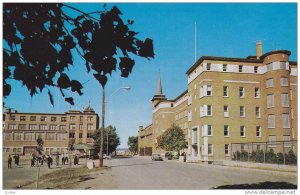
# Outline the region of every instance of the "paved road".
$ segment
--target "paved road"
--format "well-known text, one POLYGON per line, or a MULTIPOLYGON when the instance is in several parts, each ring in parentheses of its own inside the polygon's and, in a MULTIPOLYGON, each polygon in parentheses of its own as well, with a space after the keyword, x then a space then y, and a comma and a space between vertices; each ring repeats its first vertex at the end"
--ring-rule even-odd
MULTIPOLYGON (((207 165, 188 163, 183 163, 176 161, 151 161, 150 157, 135 157, 131 158, 128 158, 105 160, 104 164, 112 167, 113 168, 104 170, 100 173, 96 172, 92 175, 90 180, 78 183, 72 188, 77 189, 210 189, 221 185, 238 184, 249 184, 267 181, 282 181, 297 184, 297 173, 291 173, 241 168, 211 165, 207 165)), ((3 184, 4 189, 10 189, 27 180, 34 180, 36 175, 36 168, 29 165, 26 165, 21 168, 14 168, 8 171, 4 162, 3 171, 3 184)), ((41 170, 41 175, 51 171, 59 169, 59 167, 50 170, 49 171, 45 165, 41 170)), ((98 164, 97 160, 94 164, 98 164)))
POLYGON ((241 168, 210 165, 206 165, 187 163, 183 163, 176 161, 151 161, 150 157, 134 157, 132 158, 114 159, 105 161, 105 165, 112 166, 112 169, 107 171, 103 175, 99 175, 94 179, 81 184, 78 188, 101 189, 210 189, 222 185, 234 184, 257 183, 265 181, 282 181, 297 184, 297 180, 296 173, 290 173, 241 168))

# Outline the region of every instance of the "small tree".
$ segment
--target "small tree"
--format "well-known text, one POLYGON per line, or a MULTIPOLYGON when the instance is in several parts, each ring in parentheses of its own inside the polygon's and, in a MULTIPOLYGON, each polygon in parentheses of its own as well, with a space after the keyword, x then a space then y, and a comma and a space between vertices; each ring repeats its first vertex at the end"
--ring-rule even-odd
MULTIPOLYGON (((103 152, 106 153, 108 148, 108 153, 111 153, 115 151, 120 144, 120 139, 117 133, 116 128, 110 125, 104 129, 103 138, 103 152), (108 142, 107 139, 107 135, 108 137, 108 142)), ((102 129, 98 129, 93 136, 94 141, 94 145, 97 152, 101 151, 100 150, 101 131, 101 130, 102 129)))
POLYGON ((185 135, 183 131, 180 127, 174 124, 164 132, 158 139, 158 146, 163 149, 169 151, 177 151, 179 155, 180 150, 187 148, 187 142, 185 138, 185 135))
POLYGON ((127 145, 129 146, 129 150, 133 153, 136 154, 138 151, 138 136, 131 136, 128 138, 127 145))

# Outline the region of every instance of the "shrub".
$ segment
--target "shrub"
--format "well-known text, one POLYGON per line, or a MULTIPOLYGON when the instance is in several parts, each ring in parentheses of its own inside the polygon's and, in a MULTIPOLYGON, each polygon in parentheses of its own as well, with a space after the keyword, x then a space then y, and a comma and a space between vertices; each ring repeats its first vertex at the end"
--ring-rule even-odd
POLYGON ((288 164, 297 164, 297 158, 295 154, 291 149, 288 153, 287 155, 286 153, 285 163, 288 164))

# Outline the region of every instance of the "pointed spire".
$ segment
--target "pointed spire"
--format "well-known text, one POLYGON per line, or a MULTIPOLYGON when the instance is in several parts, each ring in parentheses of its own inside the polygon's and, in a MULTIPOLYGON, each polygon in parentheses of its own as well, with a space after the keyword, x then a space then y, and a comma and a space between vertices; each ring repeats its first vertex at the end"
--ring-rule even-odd
POLYGON ((162 95, 163 93, 162 92, 162 88, 160 76, 160 72, 158 75, 158 81, 157 86, 156 95, 162 95))

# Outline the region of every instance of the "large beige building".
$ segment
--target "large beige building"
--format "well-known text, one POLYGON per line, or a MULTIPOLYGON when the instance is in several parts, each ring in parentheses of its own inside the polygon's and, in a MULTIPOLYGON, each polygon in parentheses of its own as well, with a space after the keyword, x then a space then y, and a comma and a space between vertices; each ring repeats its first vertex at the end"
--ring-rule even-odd
POLYGON ((152 124, 146 128, 139 127, 139 151, 142 156, 143 148, 152 148, 152 152, 164 154, 165 151, 159 149, 156 144, 157 138, 161 134, 174 123, 180 126, 185 132, 189 147, 186 151, 189 160, 202 161, 231 159, 234 151, 239 150, 260 149, 264 143, 276 150, 280 150, 275 143, 282 142, 284 148, 296 150, 296 146, 292 140, 297 140, 297 62, 289 61, 290 51, 284 50, 271 51, 262 55, 262 45, 259 41, 256 46, 256 56, 251 56, 244 58, 236 58, 203 56, 187 70, 188 89, 174 100, 168 100, 162 93, 161 82, 159 78, 156 95, 153 97, 152 124))
POLYGON ((66 154, 69 141, 70 138, 75 138, 75 145, 80 143, 93 145, 93 140, 92 136, 99 125, 99 118, 97 113, 89 106, 82 112, 74 110, 59 114, 45 113, 23 113, 16 111, 12 112, 11 109, 7 109, 3 116, 3 153, 6 154, 17 153, 27 155, 34 153, 37 145, 36 139, 40 136, 44 141, 44 150, 46 154, 56 151, 66 154))

